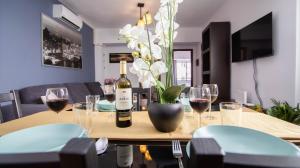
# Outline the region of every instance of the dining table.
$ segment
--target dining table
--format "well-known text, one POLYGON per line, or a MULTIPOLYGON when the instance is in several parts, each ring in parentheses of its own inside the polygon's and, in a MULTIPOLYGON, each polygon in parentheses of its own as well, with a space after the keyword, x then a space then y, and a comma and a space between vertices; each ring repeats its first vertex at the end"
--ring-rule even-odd
MULTIPOLYGON (((147 111, 134 111, 132 114, 132 126, 125 128, 117 128, 115 122, 115 112, 94 112, 91 121, 91 131, 88 138, 95 138, 106 137, 111 141, 134 142, 164 142, 176 139, 182 142, 187 142, 191 140, 193 133, 197 128, 212 125, 222 125, 222 116, 220 111, 212 111, 213 120, 206 117, 208 113, 203 113, 200 125, 199 124, 199 117, 197 113, 189 114, 185 112, 182 122, 175 131, 167 133, 157 131, 151 122, 147 111)), ((294 143, 298 143, 300 140, 300 126, 276 118, 263 113, 255 112, 247 108, 243 108, 243 112, 241 114, 240 123, 226 123, 226 124, 239 126, 256 130, 275 136, 294 143)), ((19 130, 36 126, 55 123, 75 123, 75 113, 70 109, 62 111, 58 114, 50 110, 41 112, 35 114, 10 121, 0 124, 0 136, 19 130)), ((236 115, 233 112, 232 115, 236 115)))

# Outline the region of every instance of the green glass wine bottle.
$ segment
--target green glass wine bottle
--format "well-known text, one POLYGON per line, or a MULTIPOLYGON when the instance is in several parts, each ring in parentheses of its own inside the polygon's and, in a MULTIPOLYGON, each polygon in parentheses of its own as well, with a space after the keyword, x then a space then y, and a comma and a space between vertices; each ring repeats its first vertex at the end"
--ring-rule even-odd
POLYGON ((120 77, 116 82, 116 108, 116 126, 119 127, 123 128, 126 127, 130 127, 132 124, 132 86, 130 81, 127 77, 127 72, 126 61, 120 61, 120 77))

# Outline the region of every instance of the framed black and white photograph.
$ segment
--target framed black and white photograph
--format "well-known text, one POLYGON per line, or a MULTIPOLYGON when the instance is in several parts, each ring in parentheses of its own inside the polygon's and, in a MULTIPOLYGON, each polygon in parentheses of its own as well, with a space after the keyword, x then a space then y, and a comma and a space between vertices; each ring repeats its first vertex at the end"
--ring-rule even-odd
POLYGON ((42 15, 42 61, 43 65, 50 66, 73 68, 82 69, 82 45, 81 43, 82 37, 80 33, 66 26, 43 14, 42 15))
POLYGON ((109 63, 120 63, 121 60, 126 60, 128 64, 129 63, 133 63, 134 59, 131 53, 110 53, 109 56, 109 63))

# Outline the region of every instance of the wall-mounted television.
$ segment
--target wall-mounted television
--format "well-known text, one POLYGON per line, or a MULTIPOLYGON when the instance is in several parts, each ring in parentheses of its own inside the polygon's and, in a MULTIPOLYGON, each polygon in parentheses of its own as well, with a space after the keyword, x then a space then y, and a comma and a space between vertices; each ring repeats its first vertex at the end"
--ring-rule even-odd
POLYGON ((262 57, 273 56, 273 39, 272 12, 252 23, 244 28, 238 31, 232 35, 232 62, 238 62, 248 60, 250 60, 254 58, 258 58, 262 57))

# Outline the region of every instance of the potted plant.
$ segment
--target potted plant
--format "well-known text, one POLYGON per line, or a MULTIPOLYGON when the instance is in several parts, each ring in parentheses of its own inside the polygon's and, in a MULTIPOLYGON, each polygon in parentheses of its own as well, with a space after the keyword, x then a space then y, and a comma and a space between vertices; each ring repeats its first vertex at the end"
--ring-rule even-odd
POLYGON ((274 106, 269 109, 268 108, 267 114, 272 116, 283 120, 289 122, 299 125, 300 125, 300 109, 299 104, 294 108, 290 106, 287 102, 281 102, 274 99, 271 99, 272 103, 273 101, 274 106))
POLYGON ((126 41, 128 48, 134 50, 132 54, 135 58, 132 67, 130 67, 130 72, 138 76, 138 80, 142 85, 145 88, 155 87, 158 97, 158 103, 150 103, 148 110, 149 110, 148 114, 155 128, 160 131, 165 132, 170 132, 175 130, 182 120, 183 114, 182 105, 176 101, 184 87, 182 86, 177 86, 173 85, 173 48, 174 40, 177 35, 177 31, 179 24, 175 22, 175 17, 178 10, 178 6, 183 0, 160 0, 160 7, 154 18, 156 22, 154 34, 149 29, 148 24, 149 20, 144 15, 145 26, 133 26, 128 24, 121 29, 119 33, 121 38, 126 41), (163 78, 159 78, 162 74, 166 74, 163 78))

